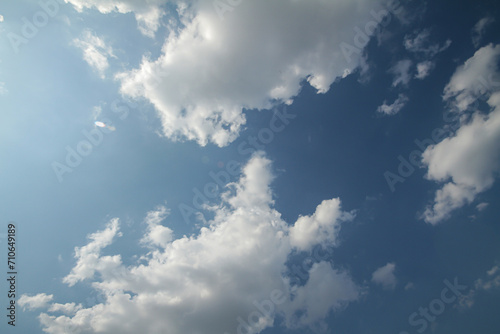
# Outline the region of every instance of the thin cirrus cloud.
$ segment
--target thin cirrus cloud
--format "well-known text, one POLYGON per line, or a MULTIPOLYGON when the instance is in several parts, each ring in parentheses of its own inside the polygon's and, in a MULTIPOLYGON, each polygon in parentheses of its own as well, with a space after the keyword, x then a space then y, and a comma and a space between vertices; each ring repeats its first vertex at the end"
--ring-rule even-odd
POLYGON ((416 32, 412 34, 405 36, 404 45, 407 51, 414 53, 420 54, 428 58, 433 58, 438 54, 448 49, 452 42, 448 39, 441 45, 438 43, 433 43, 431 40, 431 33, 430 29, 423 29, 422 31, 416 32))
POLYGON ((389 73, 393 74, 393 78, 392 87, 396 87, 400 85, 407 87, 411 79, 411 73, 410 73, 413 62, 409 59, 405 59, 399 61, 389 69, 389 73))
POLYGON ((483 38, 484 33, 485 33, 488 26, 489 26, 496 21, 493 17, 484 17, 476 23, 472 30, 471 36, 474 47, 477 48, 479 47, 483 38))
POLYGON ((462 117, 462 123, 455 133, 437 144, 430 146, 424 151, 422 160, 428 169, 426 177, 430 180, 445 184, 436 192, 434 203, 426 208, 422 216, 425 221, 432 224, 436 224, 450 217, 451 212, 467 204, 472 203, 478 194, 490 188, 493 184, 500 170, 500 85, 497 61, 500 56, 500 46, 489 45, 480 49, 469 59, 462 66, 458 67, 445 89, 444 99, 449 103, 449 107, 458 117, 468 108, 480 98, 487 98, 486 102, 490 108, 489 112, 474 111, 470 118, 462 117))
POLYGON ((73 44, 77 47, 82 50, 83 54, 83 58, 93 69, 97 71, 101 78, 104 79, 105 77, 105 71, 109 68, 109 63, 108 59, 114 57, 113 51, 111 47, 106 45, 103 39, 97 36, 89 30, 85 30, 80 38, 73 40, 73 44))
POLYGON ((278 103, 292 103, 294 97, 298 95, 304 79, 319 93, 325 93, 336 79, 353 72, 360 64, 361 51, 377 23, 372 12, 379 14, 385 1, 356 0, 352 1, 301 1, 280 0, 272 2, 256 1, 244 1, 224 14, 223 21, 210 1, 195 1, 177 8, 182 24, 178 33, 171 33, 164 41, 161 55, 155 60, 145 56, 138 68, 125 71, 115 76, 121 83, 121 93, 136 98, 144 98, 154 106, 162 122, 163 134, 173 140, 186 139, 195 141, 202 145, 213 143, 219 146, 226 146, 237 138, 246 120, 243 109, 268 109, 278 103), (342 52, 341 43, 356 45, 357 40, 360 47, 347 56, 342 52), (354 28, 365 30, 365 26, 369 28, 363 42, 354 28))
POLYGON ((281 220, 281 214, 274 209, 270 183, 273 179, 269 160, 260 152, 254 155, 243 169, 242 176, 223 197, 223 204, 213 208, 215 217, 209 226, 201 228, 198 235, 171 240, 171 234, 158 228, 169 212, 162 206, 148 213, 145 220, 147 227, 141 242, 149 248, 149 252, 141 256, 138 265, 124 266, 119 255, 110 256, 101 254, 120 234, 119 219, 112 219, 103 230, 90 235, 88 244, 75 249, 76 265, 63 280, 70 286, 82 281, 89 282, 94 290, 104 296, 102 301, 92 306, 70 303, 62 304, 52 303, 53 295, 22 296, 23 305, 47 309, 38 316, 45 332, 82 332, 131 333, 144 332, 193 333, 258 332, 277 325, 275 315, 280 313, 280 324, 289 328, 301 328, 319 323, 332 312, 341 310, 360 297, 361 289, 352 279, 347 271, 334 268, 330 262, 319 260, 308 271, 308 280, 301 286, 291 283, 291 275, 285 275, 288 257, 296 251, 309 250, 316 244, 338 245, 338 235, 341 223, 353 219, 353 213, 341 211, 339 199, 324 200, 316 209, 313 215, 302 217, 292 226, 281 220), (279 291, 280 301, 273 305, 266 304, 267 314, 256 306, 268 301, 273 292, 279 291), (303 235, 305 222, 314 222, 303 235))

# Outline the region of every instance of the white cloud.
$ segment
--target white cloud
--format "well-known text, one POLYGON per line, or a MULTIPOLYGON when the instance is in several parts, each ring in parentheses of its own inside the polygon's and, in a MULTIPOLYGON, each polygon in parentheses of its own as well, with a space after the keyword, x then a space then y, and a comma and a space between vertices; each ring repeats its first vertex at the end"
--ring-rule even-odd
POLYGON ((418 79, 422 80, 428 76, 430 75, 430 73, 435 66, 435 63, 431 61, 424 61, 417 64, 417 73, 415 76, 416 79, 418 79))
POLYGON ((459 301, 459 308, 464 309, 470 309, 475 304, 475 300, 478 293, 482 292, 486 292, 491 290, 500 288, 500 274, 497 273, 500 271, 500 266, 496 265, 487 271, 487 276, 485 279, 481 278, 477 279, 474 283, 474 288, 470 289, 469 293, 461 297, 459 301))
POLYGON ((492 108, 485 113, 477 111, 469 118, 462 115, 461 124, 456 133, 436 144, 428 147, 422 155, 422 160, 428 167, 427 178, 445 184, 436 192, 434 203, 427 207, 422 217, 427 223, 436 224, 450 217, 451 212, 472 202, 478 194, 486 190, 492 186, 500 170, 500 92, 494 92, 500 88, 500 76, 498 71, 497 62, 500 55, 500 45, 494 46, 490 44, 480 49, 469 59, 463 65, 458 67, 444 90, 444 99, 448 101, 452 112, 463 112, 480 98, 490 96, 486 103, 492 108))
POLYGON ((471 36, 474 47, 477 48, 480 46, 480 43, 487 27, 496 21, 493 17, 485 17, 478 21, 472 30, 471 36))
POLYGON ((444 100, 450 100, 459 111, 464 111, 481 96, 496 90, 500 89, 500 75, 498 71, 498 59, 500 56, 500 45, 494 46, 491 44, 480 49, 469 59, 461 66, 457 68, 450 81, 444 89, 444 100))
POLYGON ((394 274, 395 268, 396 268, 395 263, 387 263, 386 265, 376 269, 372 275, 372 280, 374 283, 382 285, 385 289, 393 289, 396 287, 397 283, 397 279, 394 274))
POLYGON ((121 260, 120 256, 100 256, 101 250, 111 244, 116 236, 121 236, 118 219, 112 219, 103 231, 100 231, 90 235, 89 238, 92 241, 84 247, 75 247, 75 257, 77 260, 76 266, 72 269, 70 274, 62 280, 70 286, 72 286, 80 281, 94 278, 95 271, 97 271, 104 275, 108 269, 112 269, 120 264, 121 260))
POLYGON ((302 251, 310 251, 314 245, 321 244, 325 244, 338 245, 338 235, 340 228, 342 222, 351 221, 354 217, 354 213, 346 213, 341 210, 339 199, 324 200, 317 208, 315 212, 312 216, 305 216, 299 217, 296 223, 290 230, 290 242, 292 246, 302 251))
POLYGON ((160 25, 160 19, 165 14, 160 6, 168 2, 167 0, 150 0, 146 1, 140 0, 64 0, 68 3, 70 3, 79 11, 88 8, 94 8, 103 14, 107 14, 112 12, 127 13, 134 13, 136 19, 138 23, 138 27, 141 32, 149 37, 153 37, 160 25))
POLYGON ((405 36, 404 45, 407 50, 414 53, 418 53, 424 56, 429 59, 433 57, 447 49, 451 44, 451 40, 447 40, 442 46, 438 43, 432 43, 430 36, 431 33, 429 29, 423 29, 422 31, 405 36))
POLYGON ((302 217, 291 227, 281 219, 281 214, 272 208, 273 202, 270 184, 273 178, 269 160, 258 152, 248 162, 239 181, 230 185, 220 205, 212 208, 216 217, 196 235, 172 240, 161 231, 159 240, 153 232, 165 218, 167 210, 161 206, 147 214, 145 236, 153 249, 140 258, 139 264, 126 266, 121 263, 120 256, 104 256, 99 253, 119 234, 119 220, 112 220, 105 230, 92 234, 87 245, 76 249, 77 264, 64 281, 70 285, 84 279, 90 281, 92 288, 104 296, 104 300, 91 307, 80 308, 79 304, 49 305, 48 313, 41 313, 39 318, 45 331, 49 333, 88 333, 92 332, 119 333, 202 333, 213 334, 241 332, 257 333, 274 325, 275 314, 280 313, 288 327, 313 326, 331 312, 344 308, 349 302, 359 298, 360 290, 345 270, 335 269, 330 262, 318 261, 309 271, 309 278, 304 285, 297 286, 293 283, 285 265, 298 246, 305 250, 314 243, 337 243, 336 236, 341 218, 351 215, 340 211, 340 200, 334 199, 321 203, 312 217, 302 217), (308 221, 313 225, 305 237, 291 237, 308 221), (71 314, 61 316, 57 311, 71 314), (323 237, 318 232, 327 233, 323 237))
POLYGON ((150 245, 154 247, 161 247, 165 248, 172 240, 173 236, 173 231, 167 227, 160 224, 165 219, 168 214, 167 208, 163 206, 159 206, 156 210, 148 212, 145 222, 148 225, 147 232, 141 241, 146 244, 150 245))
POLYGON ((3 22, 4 20, 4 16, 2 15, 0 15, 0 22, 3 22))
POLYGON ((414 283, 413 282, 409 282, 405 285, 404 289, 406 290, 415 289, 414 283))
POLYGON ((50 303, 53 299, 53 295, 48 295, 44 293, 41 293, 34 296, 23 295, 19 298, 18 303, 23 309, 34 310, 34 309, 43 308, 47 307, 48 303, 50 303))
POLYGON ((105 77, 105 72, 109 66, 108 57, 115 57, 113 53, 112 48, 106 45, 104 41, 99 37, 95 35, 89 30, 85 30, 83 33, 81 38, 73 40, 73 44, 79 48, 83 51, 83 57, 86 62, 99 73, 100 77, 104 79, 105 77))
POLYGON ((449 217, 452 211, 472 202, 476 195, 491 187, 500 168, 500 93, 495 93, 487 102, 494 109, 487 115, 476 112, 469 123, 463 125, 457 130, 456 135, 445 139, 436 145, 429 146, 423 154, 423 161, 428 167, 426 178, 440 182, 447 182, 442 188, 437 191, 433 205, 425 210, 423 217, 428 223, 435 224, 449 217))
POLYGON ((397 98, 393 103, 389 105, 387 104, 387 100, 384 100, 383 104, 382 105, 378 107, 377 111, 381 113, 383 113, 387 115, 393 115, 398 113, 406 104, 409 100, 409 98, 404 94, 400 94, 397 98))
POLYGON ((482 211, 486 209, 489 205, 489 203, 484 202, 479 204, 476 207, 477 210, 481 212, 482 211))
POLYGON ((407 86, 411 79, 410 71, 412 64, 413 64, 411 60, 407 59, 399 61, 394 65, 394 66, 389 69, 389 73, 390 73, 394 75, 393 83, 392 81, 392 86, 395 87, 399 85, 407 86))
POLYGON ((335 310, 344 308, 350 302, 358 299, 360 295, 359 287, 354 284, 348 274, 344 272, 333 270, 328 262, 321 262, 313 265, 310 271, 310 275, 309 279, 305 285, 298 288, 294 293, 294 300, 284 307, 287 320, 288 327, 295 328, 303 326, 304 324, 313 325, 326 317, 331 309, 335 310))
POLYGON ((48 311, 53 313, 55 312, 59 312, 68 315, 73 315, 82 308, 81 304, 70 303, 62 304, 56 303, 52 303, 48 309, 48 311))
POLYGON ((277 103, 286 102, 290 103, 300 91, 304 79, 320 93, 326 92, 335 80, 353 72, 360 64, 361 50, 369 39, 353 29, 355 28, 372 30, 366 23, 375 23, 370 11, 377 12, 385 0, 322 1, 318 0, 304 1, 276 0, 271 3, 260 1, 244 1, 221 19, 214 8, 212 0, 193 2, 179 10, 180 20, 186 25, 177 33, 171 33, 165 41, 160 56, 156 59, 144 58, 139 68, 116 75, 121 82, 121 93, 137 98, 144 98, 153 104, 161 118, 164 135, 172 139, 183 139, 194 140, 203 145, 212 142, 219 146, 224 146, 235 140, 246 121, 242 109, 269 109, 277 103), (355 50, 345 56, 341 47, 348 44, 355 50))

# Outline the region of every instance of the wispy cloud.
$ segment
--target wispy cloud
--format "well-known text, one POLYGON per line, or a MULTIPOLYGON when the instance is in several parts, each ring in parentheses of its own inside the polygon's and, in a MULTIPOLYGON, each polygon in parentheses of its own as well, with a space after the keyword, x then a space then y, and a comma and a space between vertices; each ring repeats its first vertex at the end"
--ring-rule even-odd
POLYGON ((410 72, 412 64, 413 64, 411 60, 407 59, 399 61, 394 65, 394 66, 389 69, 389 73, 393 74, 394 76, 392 84, 393 87, 399 86, 397 85, 407 86, 411 79, 411 75, 410 72))
POLYGON ((421 54, 427 58, 433 58, 438 54, 448 49, 452 42, 448 39, 441 45, 438 43, 433 43, 431 40, 431 33, 430 29, 424 29, 420 31, 405 36, 404 45, 406 49, 411 52, 421 54))
POLYGON ((430 75, 430 73, 435 66, 435 63, 431 61, 423 61, 425 62, 418 63, 417 66, 417 72, 415 76, 416 79, 418 79, 422 80, 428 76, 430 75))
POLYGON ((72 4, 78 11, 82 11, 87 8, 94 8, 104 14, 112 12, 127 13, 133 13, 137 21, 139 30, 145 35, 149 37, 154 37, 155 33, 158 29, 160 25, 160 19, 165 13, 161 6, 167 3, 167 0, 138 1, 136 0, 110 0, 106 1, 96 0, 67 0, 66 2, 72 4))
POLYGON ((475 48, 479 48, 482 39, 487 27, 496 21, 493 17, 485 17, 478 21, 474 27, 473 28, 471 34, 472 41, 475 48))
POLYGON ((409 98, 404 94, 399 94, 399 95, 396 99, 392 104, 387 104, 387 102, 385 99, 382 105, 378 107, 377 111, 384 114, 389 115, 394 115, 398 113, 406 104, 409 100, 409 98))
POLYGON ((73 43, 76 47, 80 48, 83 52, 83 57, 86 62, 98 72, 101 78, 105 79, 105 71, 108 69, 109 65, 108 59, 111 57, 115 57, 113 51, 111 47, 105 44, 104 40, 94 34, 89 30, 85 30, 80 38, 74 40, 73 43))
POLYGON ((500 265, 496 265, 486 272, 486 277, 477 279, 474 283, 474 288, 471 289, 468 294, 461 296, 458 307, 463 310, 469 309, 473 307, 478 294, 482 292, 488 292, 500 288, 500 265))

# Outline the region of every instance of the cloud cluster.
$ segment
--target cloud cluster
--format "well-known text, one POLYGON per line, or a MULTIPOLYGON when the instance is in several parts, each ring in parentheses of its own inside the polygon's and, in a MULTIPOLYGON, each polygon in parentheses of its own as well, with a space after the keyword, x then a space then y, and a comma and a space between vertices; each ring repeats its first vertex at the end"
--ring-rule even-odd
POLYGON ((490 109, 485 112, 475 111, 470 118, 462 114, 462 123, 456 132, 435 145, 429 146, 422 155, 422 160, 428 169, 426 178, 445 184, 436 192, 434 203, 425 210, 423 217, 428 223, 435 224, 449 217, 452 211, 472 202, 478 194, 486 190, 492 186, 500 170, 500 97, 498 76, 497 61, 500 54, 500 45, 495 46, 489 45, 479 50, 461 66, 457 69, 445 89, 444 99, 450 104, 449 108, 458 115, 466 110, 481 97, 489 96, 486 102, 490 109))
POLYGON ((53 297, 42 294, 32 297, 22 296, 23 304, 48 308, 48 312, 41 312, 39 319, 47 333, 166 333, 257 333, 268 327, 275 326, 276 314, 280 314, 284 325, 291 327, 312 326, 333 311, 344 308, 350 301, 358 299, 361 291, 346 271, 334 268, 331 263, 323 260, 314 263, 307 273, 308 278, 302 286, 292 282, 286 263, 295 252, 306 250, 317 244, 338 245, 338 233, 341 222, 351 220, 354 214, 341 211, 339 199, 326 200, 319 205, 313 215, 299 218, 295 224, 289 225, 281 219, 280 213, 273 209, 272 193, 269 186, 273 178, 269 160, 257 152, 245 166, 240 180, 230 185, 220 206, 212 208, 216 217, 196 235, 173 240, 171 230, 161 225, 168 211, 161 206, 147 214, 145 221, 147 226, 142 242, 150 249, 135 265, 123 266, 120 256, 102 255, 103 249, 120 235, 118 219, 111 220, 105 229, 89 236, 89 244, 75 249, 76 265, 64 281, 70 285, 83 281, 90 281, 93 289, 105 296, 105 300, 91 307, 73 303, 51 304, 53 297))
MULTIPOLYGON (((141 67, 116 75, 121 82, 121 93, 136 98, 143 98, 152 103, 161 118, 164 135, 172 139, 185 139, 197 141, 202 146, 210 142, 220 146, 225 146, 236 139, 245 122, 244 109, 268 109, 279 102, 291 103, 301 89, 302 82, 306 80, 320 93, 327 92, 334 81, 351 73, 359 66, 361 54, 354 54, 347 60, 340 47, 342 43, 352 44, 360 38, 356 27, 365 27, 369 21, 375 23, 372 12, 380 13, 384 0, 322 1, 318 0, 304 1, 279 0, 275 1, 244 1, 226 13, 222 21, 211 1, 194 1, 178 7, 178 14, 183 25, 179 32, 171 32, 164 42, 161 55, 154 60, 144 56, 141 67)), ((367 39, 374 31, 373 27, 362 33, 367 39)))
MULTIPOLYGON (((448 49, 451 44, 451 40, 446 40, 443 44, 432 42, 431 33, 430 29, 424 29, 422 30, 417 30, 412 33, 404 36, 403 45, 405 49, 411 56, 394 63, 388 71, 393 76, 392 87, 402 90, 408 90, 410 83, 413 78, 422 80, 429 76, 435 66, 435 62, 434 58, 440 53, 448 49), (415 65, 417 73, 413 74, 415 65)), ((378 107, 377 111, 389 115, 395 115, 410 101, 406 93, 400 93, 397 99, 391 104, 387 104, 387 100, 384 100, 383 104, 378 107)))
POLYGON ((500 265, 496 265, 486 272, 486 279, 481 278, 477 279, 474 283, 474 287, 469 291, 469 293, 461 297, 459 301, 459 308, 463 310, 472 308, 474 304, 478 294, 482 292, 487 292, 496 289, 500 288, 500 265))

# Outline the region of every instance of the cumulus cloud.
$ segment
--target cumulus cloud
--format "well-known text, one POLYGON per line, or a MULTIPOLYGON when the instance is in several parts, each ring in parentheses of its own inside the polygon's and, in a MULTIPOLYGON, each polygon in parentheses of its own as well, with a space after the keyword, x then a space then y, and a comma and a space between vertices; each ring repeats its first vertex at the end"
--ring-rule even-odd
POLYGON ((430 61, 424 61, 417 64, 417 72, 415 76, 416 79, 418 79, 422 80, 428 76, 430 75, 430 73, 435 66, 434 62, 430 61))
POLYGON ((371 12, 380 12, 384 0, 322 1, 318 0, 304 1, 278 0, 273 2, 257 1, 244 1, 220 18, 211 1, 197 1, 178 7, 179 18, 183 24, 179 31, 170 33, 164 42, 161 55, 155 59, 145 56, 138 68, 118 74, 117 78, 121 81, 121 92, 126 95, 147 100, 155 107, 161 120, 164 135, 174 140, 183 139, 193 140, 204 146, 210 142, 222 147, 235 140, 245 123, 244 109, 269 109, 275 105, 284 102, 291 103, 301 90, 302 83, 306 81, 320 93, 327 92, 334 81, 351 73, 359 66, 362 50, 375 30, 376 22, 371 12), (353 47, 348 52, 341 45, 353 47), (361 34, 353 28, 361 29, 361 34))
POLYGON ((432 58, 447 49, 451 44, 451 40, 447 40, 441 45, 438 43, 433 43, 431 40, 431 33, 430 29, 424 29, 420 31, 405 36, 404 43, 405 48, 410 52, 416 53, 426 57, 427 58, 432 58))
POLYGON ((162 205, 147 214, 145 237, 153 249, 141 257, 138 264, 124 266, 118 256, 101 255, 102 250, 119 234, 119 222, 114 218, 104 230, 92 234, 87 245, 75 249, 77 262, 71 273, 63 280, 70 285, 85 279, 105 299, 93 306, 84 308, 75 303, 52 304, 39 317, 44 330, 49 333, 166 333, 258 333, 267 328, 281 324, 276 322, 276 315, 281 314, 282 324, 291 328, 314 325, 332 312, 343 309, 350 302, 359 298, 360 289, 345 270, 336 268, 325 259, 318 259, 307 272, 309 278, 300 285, 287 268, 287 263, 298 250, 310 250, 310 245, 319 244, 338 245, 337 237, 340 221, 351 220, 352 214, 341 211, 339 199, 324 200, 316 209, 313 215, 299 218, 295 224, 290 225, 283 221, 280 213, 273 209, 273 196, 269 185, 273 178, 270 161, 261 153, 256 153, 244 167, 240 180, 229 185, 220 205, 211 208, 214 212, 214 219, 196 235, 174 239, 164 229, 157 234, 155 230, 165 218, 167 211, 162 205), (305 230, 306 236, 296 235, 305 230))
POLYGON ((474 47, 477 48, 479 47, 482 39, 487 27, 496 21, 493 17, 485 17, 478 21, 472 30, 471 36, 474 47))
POLYGON ((70 303, 62 304, 56 303, 52 303, 48 309, 49 312, 59 312, 68 315, 73 315, 82 308, 81 304, 70 303))
POLYGON ((83 57, 86 62, 99 73, 100 77, 104 79, 105 77, 105 72, 109 66, 108 58, 115 57, 112 48, 106 45, 104 41, 99 37, 94 34, 89 30, 85 30, 80 38, 73 40, 74 45, 79 48, 83 51, 83 57))
POLYGON ((160 25, 160 19, 165 13, 161 6, 163 4, 167 3, 167 0, 150 0, 146 1, 138 0, 64 0, 68 3, 72 4, 76 10, 81 11, 85 9, 96 9, 103 14, 107 14, 112 12, 127 13, 134 13, 136 19, 138 23, 138 27, 142 33, 152 38, 160 25))
POLYGON ((24 295, 21 296, 18 301, 18 304, 24 309, 32 310, 40 308, 46 308, 49 303, 53 300, 53 295, 48 295, 44 293, 41 293, 34 296, 24 295))
POLYGON ((173 231, 169 228, 160 224, 167 217, 168 211, 165 206, 159 206, 156 210, 148 212, 145 222, 148 225, 146 234, 144 236, 141 240, 142 243, 156 247, 166 247, 173 237, 173 231))
POLYGON ((341 222, 350 221, 354 218, 354 213, 346 213, 341 210, 339 199, 324 200, 317 208, 315 212, 312 216, 304 216, 300 217, 292 228, 290 228, 290 242, 292 246, 303 251, 310 251, 314 245, 323 244, 337 245, 338 241, 338 234, 340 230, 341 222))
POLYGON ((480 97, 493 91, 500 89, 500 74, 498 71, 498 61, 500 54, 500 45, 493 46, 491 43, 475 52, 475 54, 456 70, 450 81, 445 88, 443 98, 452 102, 459 111, 464 111, 480 97))
POLYGON ((478 194, 490 188, 493 184, 500 171, 500 92, 494 91, 500 88, 496 85, 499 75, 496 62, 500 53, 500 44, 495 47, 489 45, 479 50, 461 66, 457 69, 445 89, 444 98, 449 101, 452 112, 460 112, 465 110, 480 97, 490 96, 486 102, 491 108, 485 112, 475 111, 470 118, 462 117, 461 125, 456 132, 436 145, 429 146, 422 155, 424 164, 428 166, 427 178, 445 184, 436 192, 434 203, 427 207, 422 217, 427 223, 436 224, 450 217, 451 212, 467 204, 471 204, 478 194))
POLYGON ((399 85, 407 86, 411 79, 410 69, 411 69, 412 64, 413 64, 411 60, 407 59, 399 61, 394 65, 394 66, 389 69, 389 73, 393 74, 394 76, 392 84, 393 88, 399 85))
POLYGON ((406 104, 409 100, 409 98, 404 94, 400 94, 397 98, 393 103, 389 105, 387 104, 387 100, 384 100, 383 104, 382 105, 378 107, 377 111, 384 114, 389 115, 393 115, 398 113, 406 104))
POLYGON ((487 115, 476 112, 469 123, 463 125, 457 130, 456 135, 445 139, 436 145, 428 147, 424 153, 422 161, 428 166, 427 178, 440 182, 446 182, 444 186, 436 192, 434 204, 425 210, 423 217, 428 223, 435 224, 449 217, 452 211, 472 202, 478 194, 486 190, 492 186, 500 170, 500 93, 495 93, 487 102, 494 109, 487 115))
POLYGON ((372 282, 382 285, 386 289, 394 289, 397 284, 397 279, 394 273, 396 267, 394 263, 387 263, 386 265, 376 269, 372 275, 372 282))

